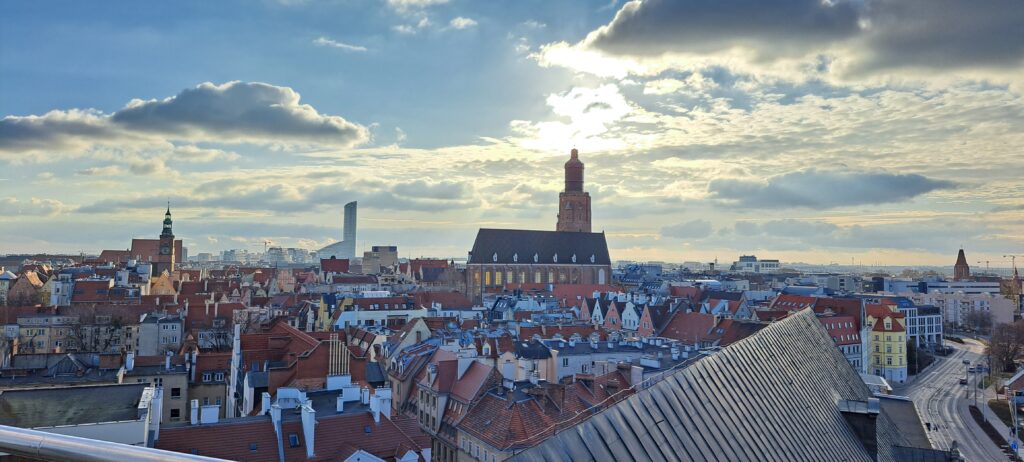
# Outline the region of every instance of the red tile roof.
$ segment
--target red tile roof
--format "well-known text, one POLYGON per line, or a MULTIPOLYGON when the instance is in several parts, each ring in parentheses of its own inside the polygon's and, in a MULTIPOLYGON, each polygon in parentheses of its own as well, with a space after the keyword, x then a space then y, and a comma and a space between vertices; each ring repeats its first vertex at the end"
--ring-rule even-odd
MULTIPOLYGON (((305 440, 300 420, 287 420, 282 423, 283 449, 286 461, 332 461, 345 460, 342 456, 361 449, 387 461, 402 457, 409 449, 418 452, 431 446, 429 436, 423 433, 414 419, 405 416, 381 417, 380 423, 375 423, 370 413, 354 413, 317 418, 315 429, 315 457, 311 459, 306 459, 305 440), (290 447, 287 439, 290 434, 298 435, 300 443, 298 447, 290 447)), ((162 428, 155 448, 184 453, 194 452, 199 455, 232 460, 243 460, 253 462, 278 462, 277 438, 269 416, 260 416, 215 424, 162 428)))
POLYGON ((414 294, 415 303, 421 308, 430 309, 434 303, 440 304, 443 309, 468 309, 474 306, 473 302, 463 294, 459 292, 445 292, 439 291, 435 292, 429 291, 421 291, 414 294))
POLYGON ((710 314, 695 312, 676 312, 659 336, 677 340, 685 344, 692 345, 711 340, 715 337, 711 333, 712 329, 715 325, 715 316, 710 314))
POLYGON ((818 318, 821 323, 825 328, 829 335, 837 345, 850 345, 860 343, 860 339, 857 320, 852 316, 840 315, 835 316, 822 316, 818 318))
POLYGON ((349 259, 338 259, 333 257, 329 259, 320 259, 321 272, 346 273, 349 271, 350 263, 349 259))
POLYGON ((818 300, 816 297, 785 294, 779 294, 772 302, 769 306, 770 309, 775 310, 783 310, 798 311, 809 306, 813 308, 818 300))
POLYGON ((494 367, 478 361, 473 361, 468 367, 461 378, 456 381, 451 391, 452 396, 466 403, 472 402, 480 393, 488 382, 494 372, 494 367))

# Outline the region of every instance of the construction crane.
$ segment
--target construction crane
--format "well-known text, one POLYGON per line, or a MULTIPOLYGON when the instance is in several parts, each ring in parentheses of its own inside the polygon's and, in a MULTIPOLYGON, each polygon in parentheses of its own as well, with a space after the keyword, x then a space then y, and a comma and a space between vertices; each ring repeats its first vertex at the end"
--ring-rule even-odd
POLYGON ((1010 258, 1012 263, 1012 268, 1016 270, 1016 266, 1015 261, 1016 257, 1021 256, 1021 255, 1008 254, 1003 256, 1004 260, 1006 258, 1010 258))
POLYGON ((988 260, 984 260, 986 261, 978 261, 977 264, 985 263, 986 267, 986 274, 990 273, 990 269, 989 267, 990 261, 988 260))

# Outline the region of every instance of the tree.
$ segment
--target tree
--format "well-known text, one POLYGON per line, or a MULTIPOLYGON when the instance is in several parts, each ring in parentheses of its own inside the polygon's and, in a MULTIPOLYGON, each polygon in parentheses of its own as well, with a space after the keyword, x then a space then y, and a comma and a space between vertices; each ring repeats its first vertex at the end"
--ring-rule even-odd
POLYGON ((986 334, 989 332, 992 327, 993 322, 991 313, 987 311, 975 310, 970 310, 964 317, 964 325, 969 328, 974 330, 979 333, 986 334))
POLYGON ((991 356, 992 365, 994 370, 1006 372, 1015 372, 1016 368, 1016 359, 1024 354, 1024 321, 1017 321, 1011 324, 998 324, 993 330, 988 351, 991 356))

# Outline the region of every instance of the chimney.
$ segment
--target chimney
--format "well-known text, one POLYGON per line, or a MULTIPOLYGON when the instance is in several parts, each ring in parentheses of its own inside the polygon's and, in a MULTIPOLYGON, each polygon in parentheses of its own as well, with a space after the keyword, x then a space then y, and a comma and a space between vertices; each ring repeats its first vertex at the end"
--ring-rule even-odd
POLYGON ((271 407, 271 395, 267 392, 263 392, 261 397, 262 401, 261 406, 261 414, 265 415, 270 411, 271 407))
POLYGON ((162 418, 162 388, 150 387, 153 391, 151 400, 149 406, 148 424, 152 434, 152 438, 154 441, 159 439, 160 422, 162 418))
POLYGON ((129 351, 126 355, 125 366, 125 370, 129 372, 133 370, 134 366, 135 355, 134 352, 129 351))
POLYGON ((838 401, 838 407, 843 416, 873 460, 877 460, 878 451, 877 444, 877 418, 880 412, 880 402, 878 398, 871 397, 868 401, 842 400, 838 401))
POLYGON ((312 406, 312 401, 308 399, 302 407, 301 412, 302 426, 305 444, 307 460, 313 458, 315 454, 315 425, 316 427, 315 411, 312 406))
POLYGON ((336 412, 339 413, 343 413, 344 411, 344 399, 343 394, 339 394, 337 397, 336 402, 336 412))
POLYGON ((457 367, 457 380, 461 379, 465 373, 472 364, 475 358, 469 357, 459 357, 457 367))
POLYGON ((170 369, 171 371, 171 361, 172 353, 168 350, 165 355, 165 369, 169 371, 170 369))
POLYGON ((361 403, 364 405, 368 405, 370 402, 370 393, 368 388, 364 386, 361 390, 361 403))
POLYGON ((370 411, 373 417, 374 422, 380 424, 380 406, 381 404, 380 399, 377 395, 373 395, 370 399, 370 411))
POLYGON ((190 403, 191 407, 190 420, 191 425, 198 425, 200 418, 200 408, 198 399, 193 399, 190 403))

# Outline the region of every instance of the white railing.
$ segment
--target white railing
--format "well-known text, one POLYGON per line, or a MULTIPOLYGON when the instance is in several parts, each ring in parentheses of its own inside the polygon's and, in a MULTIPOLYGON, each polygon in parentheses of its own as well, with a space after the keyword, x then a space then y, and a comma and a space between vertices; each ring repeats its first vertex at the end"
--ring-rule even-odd
POLYGON ((0 452, 39 460, 81 462, 129 461, 150 462, 167 462, 188 461, 223 462, 223 460, 195 455, 179 453, 117 443, 56 434, 33 430, 0 425, 0 452))

